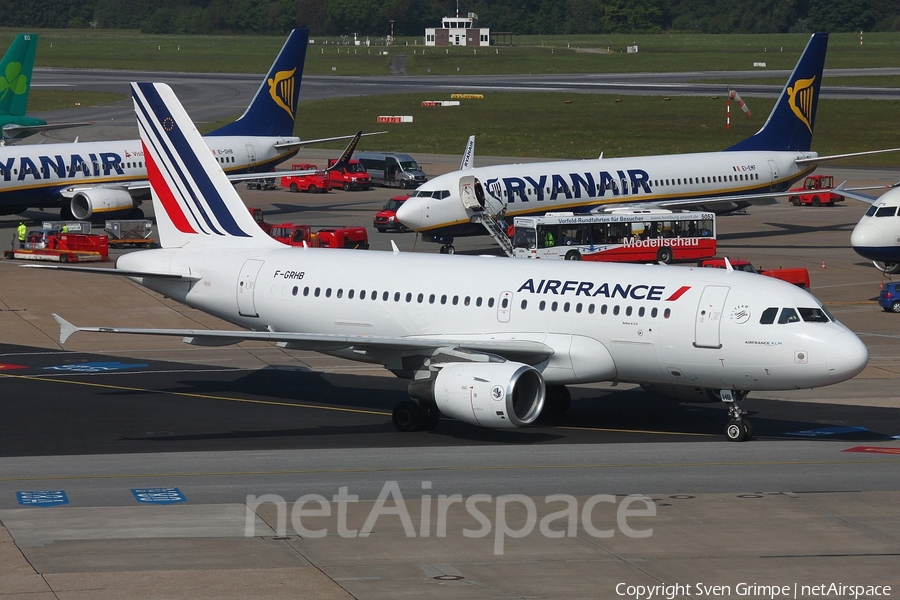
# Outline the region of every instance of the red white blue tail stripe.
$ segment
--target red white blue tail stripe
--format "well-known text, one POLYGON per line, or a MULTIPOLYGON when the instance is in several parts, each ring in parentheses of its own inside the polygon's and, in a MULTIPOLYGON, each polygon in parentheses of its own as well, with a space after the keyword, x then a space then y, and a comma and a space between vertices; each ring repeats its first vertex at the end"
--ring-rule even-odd
POLYGON ((133 83, 132 87, 136 113, 161 239, 162 246, 181 246, 186 243, 221 246, 248 246, 239 240, 258 242, 265 239, 265 245, 277 244, 258 227, 169 86, 151 83, 133 83))

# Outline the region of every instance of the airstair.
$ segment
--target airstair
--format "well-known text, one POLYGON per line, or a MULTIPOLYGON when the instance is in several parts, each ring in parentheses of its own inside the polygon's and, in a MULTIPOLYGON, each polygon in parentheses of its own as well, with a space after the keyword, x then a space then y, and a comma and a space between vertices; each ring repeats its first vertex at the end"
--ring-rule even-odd
POLYGON ((501 223, 491 215, 485 212, 478 212, 470 218, 474 222, 480 222, 491 236, 510 258, 514 256, 514 247, 505 230, 501 223))

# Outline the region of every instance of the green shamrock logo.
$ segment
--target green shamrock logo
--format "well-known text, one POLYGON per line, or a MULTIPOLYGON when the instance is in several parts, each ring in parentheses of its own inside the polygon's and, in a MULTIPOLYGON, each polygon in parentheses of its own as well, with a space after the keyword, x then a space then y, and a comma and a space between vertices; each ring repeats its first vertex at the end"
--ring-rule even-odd
POLYGON ((7 65, 6 69, 5 78, 0 78, 0 99, 3 99, 10 90, 16 95, 24 94, 28 87, 28 80, 26 76, 21 73, 21 63, 17 62, 12 62, 7 65))

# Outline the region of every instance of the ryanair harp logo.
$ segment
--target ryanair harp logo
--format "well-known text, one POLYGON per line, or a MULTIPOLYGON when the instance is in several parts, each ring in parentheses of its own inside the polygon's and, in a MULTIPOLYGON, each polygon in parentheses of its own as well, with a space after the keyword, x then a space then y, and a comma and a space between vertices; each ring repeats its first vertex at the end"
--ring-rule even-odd
POLYGON ((815 77, 807 79, 798 79, 793 87, 790 86, 786 89, 789 96, 788 102, 792 111, 807 127, 812 135, 812 126, 810 121, 812 116, 814 93, 813 85, 815 77))
POLYGON ((294 76, 296 68, 289 71, 280 71, 276 73, 274 78, 268 79, 268 82, 270 95, 276 104, 283 109, 294 119, 294 91, 295 81, 294 76))

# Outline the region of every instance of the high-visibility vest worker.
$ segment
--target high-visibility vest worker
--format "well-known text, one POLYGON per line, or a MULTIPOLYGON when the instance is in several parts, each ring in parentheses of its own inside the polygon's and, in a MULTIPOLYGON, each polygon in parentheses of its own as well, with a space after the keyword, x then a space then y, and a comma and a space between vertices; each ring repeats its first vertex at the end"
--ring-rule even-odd
POLYGON ((20 223, 17 229, 19 244, 20 242, 20 246, 24 246, 26 240, 27 232, 27 228, 24 222, 20 222, 20 223))

